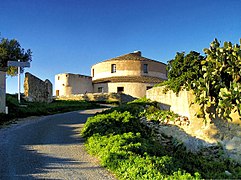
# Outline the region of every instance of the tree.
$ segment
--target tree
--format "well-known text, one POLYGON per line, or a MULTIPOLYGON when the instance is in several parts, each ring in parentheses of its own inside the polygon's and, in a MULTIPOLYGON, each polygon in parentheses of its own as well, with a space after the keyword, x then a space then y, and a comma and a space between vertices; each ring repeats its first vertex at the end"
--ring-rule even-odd
POLYGON ((201 73, 200 69, 201 65, 201 61, 205 58, 204 57, 200 55, 200 53, 193 51, 192 51, 188 54, 186 56, 184 52, 180 53, 178 52, 175 57, 175 58, 168 62, 167 68, 168 74, 168 81, 164 81, 163 85, 167 85, 167 88, 171 89, 176 93, 178 93, 181 89, 183 87, 187 89, 192 89, 192 85, 191 82, 199 77, 201 73))
MULTIPOLYGON (((2 38, 0 42, 0 68, 6 68, 7 70, 7 74, 13 76, 17 75, 17 67, 7 67, 7 62, 10 61, 16 61, 20 60, 22 62, 31 62, 32 60, 32 53, 30 49, 27 49, 25 52, 25 49, 21 47, 20 43, 16 40, 14 39, 10 40, 6 38, 2 38)), ((23 72, 23 68, 21 68, 21 73, 23 72)))
POLYGON ((204 49, 205 56, 201 56, 199 53, 192 51, 189 54, 185 55, 185 53, 177 53, 176 58, 168 62, 168 80, 160 85, 166 85, 166 90, 170 89, 177 93, 182 89, 186 89, 188 90, 192 89, 196 97, 195 102, 199 104, 201 108, 197 115, 200 117, 205 117, 210 107, 214 106, 216 110, 216 113, 230 120, 230 115, 233 109, 238 111, 241 116, 241 46, 237 44, 233 44, 230 42, 225 42, 222 47, 216 38, 210 45, 210 47, 204 49))

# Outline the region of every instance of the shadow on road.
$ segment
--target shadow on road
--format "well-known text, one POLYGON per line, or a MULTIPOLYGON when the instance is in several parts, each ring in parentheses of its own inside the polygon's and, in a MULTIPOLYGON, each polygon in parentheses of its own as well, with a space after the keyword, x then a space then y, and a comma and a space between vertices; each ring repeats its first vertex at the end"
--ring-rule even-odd
MULTIPOLYGON (((87 162, 75 160, 74 152, 69 152, 71 148, 78 152, 79 145, 83 144, 84 140, 80 136, 80 131, 89 116, 93 116, 92 111, 81 111, 48 116, 40 120, 35 123, 31 123, 18 128, 16 128, 7 134, 8 141, 2 144, 0 143, 1 148, 0 151, 0 179, 37 179, 35 175, 45 175, 50 169, 53 173, 61 170, 71 168, 71 171, 78 167, 76 166, 87 162)), ((95 169, 98 167, 88 167, 88 165, 83 167, 86 169, 95 169)), ((0 133, 0 141, 2 135, 0 133)), ((81 154, 77 155, 81 157, 81 154)))

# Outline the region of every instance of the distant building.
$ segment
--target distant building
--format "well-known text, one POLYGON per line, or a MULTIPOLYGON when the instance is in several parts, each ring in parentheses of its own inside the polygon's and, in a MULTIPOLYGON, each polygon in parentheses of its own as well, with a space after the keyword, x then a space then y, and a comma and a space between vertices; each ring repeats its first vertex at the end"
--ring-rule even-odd
POLYGON ((142 56, 140 51, 135 51, 135 52, 124 55, 101 62, 92 66, 91 71, 92 78, 87 76, 73 74, 67 73, 63 74, 59 74, 55 76, 55 80, 56 96, 69 96, 75 94, 79 94, 88 92, 101 93, 115 92, 120 93, 124 93, 138 98, 146 96, 146 90, 152 87, 156 84, 161 82, 167 79, 166 72, 166 64, 153 60, 146 58, 142 56))
POLYGON ((55 76, 55 82, 56 96, 68 96, 77 94, 81 94, 93 92, 92 78, 89 76, 82 75, 69 73, 62 73, 64 74, 59 74, 55 76))
POLYGON ((1 69, 0 70, 0 113, 5 113, 6 105, 6 72, 1 69))

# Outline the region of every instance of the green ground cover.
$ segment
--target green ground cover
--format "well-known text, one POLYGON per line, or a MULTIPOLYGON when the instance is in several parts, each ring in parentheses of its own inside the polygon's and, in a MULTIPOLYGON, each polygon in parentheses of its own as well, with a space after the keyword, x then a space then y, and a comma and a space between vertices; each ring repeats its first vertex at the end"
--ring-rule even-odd
MULTIPOLYGON (((142 124, 139 119, 141 116, 146 115, 150 116, 152 110, 157 108, 156 103, 152 103, 145 100, 138 100, 106 111, 89 118, 84 127, 81 133, 86 140, 86 148, 90 154, 97 156, 99 158, 102 165, 111 171, 120 179, 199 179, 203 178, 208 179, 224 179, 241 178, 241 167, 229 160, 220 159, 214 158, 211 154, 209 157, 191 153, 187 151, 180 143, 176 143, 174 139, 172 139, 172 143, 166 144, 157 142, 156 137, 153 130, 142 124)), ((175 114, 167 111, 158 114, 166 116, 175 116, 175 114)))
POLYGON ((6 116, 6 114, 0 114, 0 124, 7 123, 14 120, 14 119, 27 117, 32 116, 36 116, 47 115, 66 112, 71 111, 86 109, 96 108, 100 106, 93 102, 81 101, 59 100, 55 100, 51 103, 38 103, 28 102, 23 99, 21 101, 21 105, 19 105, 16 95, 13 95, 7 94, 6 99, 6 104, 8 107, 9 112, 6 116))

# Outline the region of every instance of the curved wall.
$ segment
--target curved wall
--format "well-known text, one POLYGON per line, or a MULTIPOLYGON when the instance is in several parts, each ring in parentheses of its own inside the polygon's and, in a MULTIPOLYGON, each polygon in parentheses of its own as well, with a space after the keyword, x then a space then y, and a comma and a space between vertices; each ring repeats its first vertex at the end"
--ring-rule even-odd
POLYGON ((133 97, 137 98, 141 98, 145 96, 146 94, 146 90, 149 88, 154 86, 154 83, 142 83, 128 82, 124 82, 122 83, 102 83, 94 84, 94 92, 98 92, 98 88, 103 88, 103 93, 111 92, 116 93, 117 93, 118 86, 119 87, 123 87, 123 93, 128 94, 126 95, 131 95, 133 97))
POLYGON ((162 63, 155 61, 151 61, 145 60, 141 61, 137 60, 109 60, 97 64, 92 66, 91 70, 92 74, 92 79, 95 80, 103 78, 118 76, 146 76, 159 77, 163 79, 167 79, 166 76, 166 67, 167 66, 162 63), (112 64, 116 64, 116 71, 115 73, 111 73, 111 66, 112 64), (144 73, 144 64, 148 64, 148 73, 144 73))

